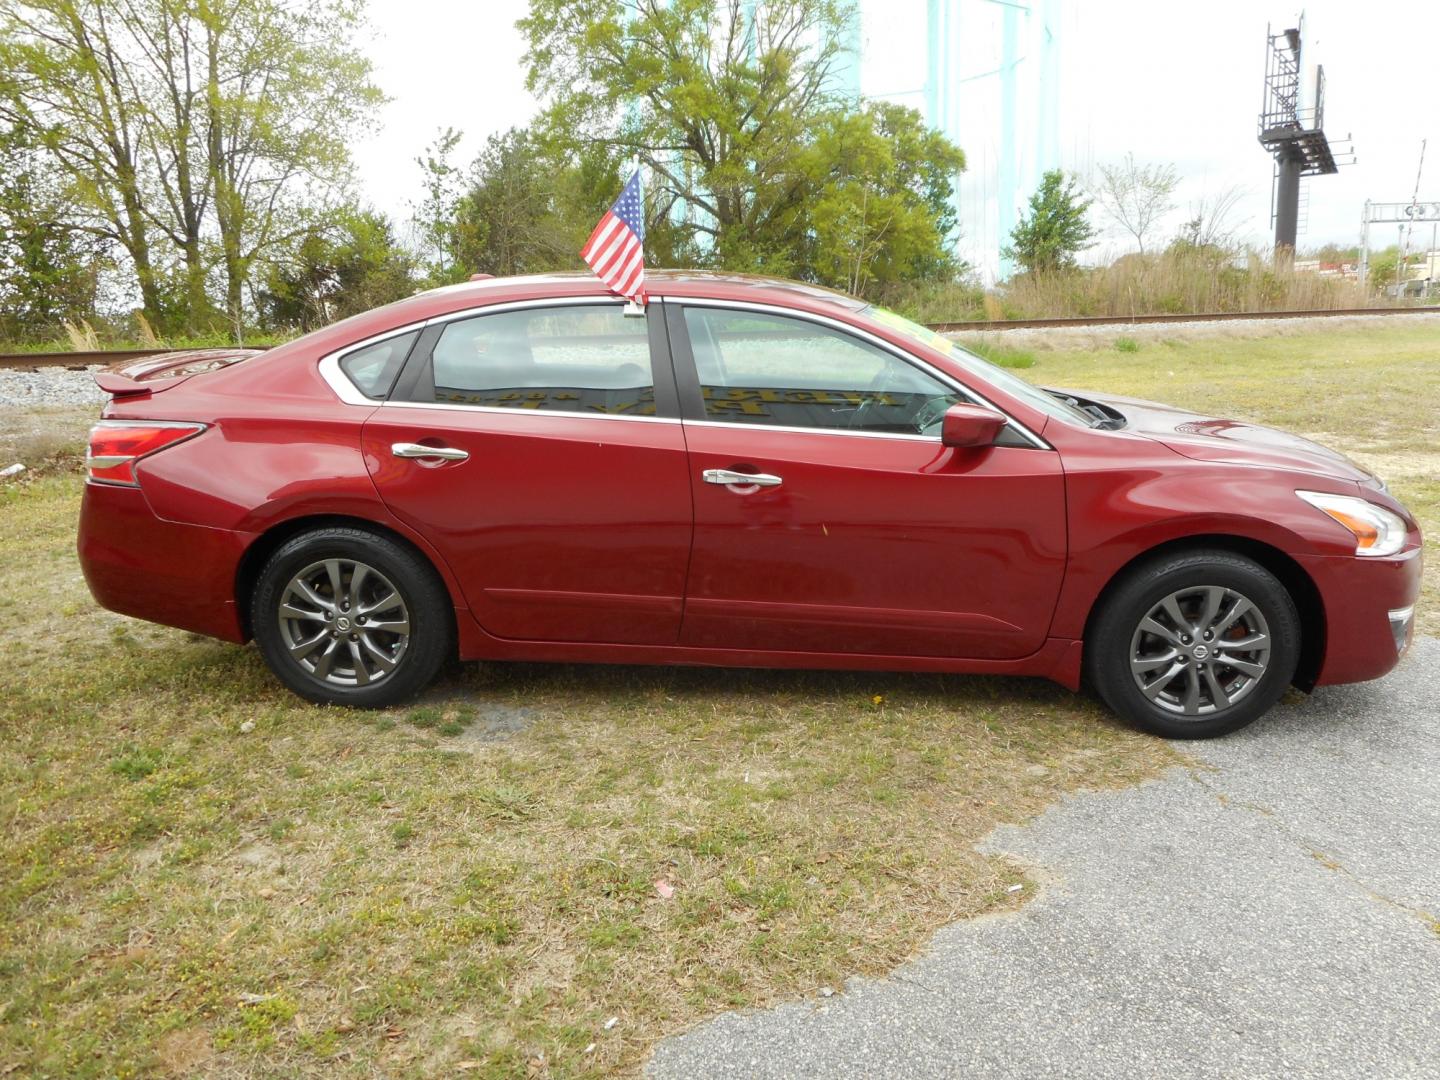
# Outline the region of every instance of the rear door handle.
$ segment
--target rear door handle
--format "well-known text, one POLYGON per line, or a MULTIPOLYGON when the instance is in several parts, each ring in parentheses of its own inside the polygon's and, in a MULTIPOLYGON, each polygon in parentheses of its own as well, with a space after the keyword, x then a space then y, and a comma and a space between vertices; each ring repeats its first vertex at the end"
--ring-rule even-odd
POLYGON ((403 442, 398 442, 391 445, 391 451, 393 456, 404 458, 434 458, 455 461, 463 461, 468 460, 469 455, 467 451, 458 448, 426 446, 422 444, 403 442))
POLYGON ((753 474, 724 469, 708 469, 703 471, 702 478, 706 483, 738 488, 755 488, 779 486, 783 481, 780 476, 769 474, 753 474))

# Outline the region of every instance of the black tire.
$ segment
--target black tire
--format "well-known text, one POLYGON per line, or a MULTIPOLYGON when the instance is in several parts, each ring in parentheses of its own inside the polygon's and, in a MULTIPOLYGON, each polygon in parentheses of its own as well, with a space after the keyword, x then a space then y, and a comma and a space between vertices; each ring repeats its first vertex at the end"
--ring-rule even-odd
POLYGON ((432 566, 413 550, 389 538, 357 527, 335 526, 305 532, 285 542, 268 559, 258 577, 251 599, 251 626, 256 642, 269 667, 288 688, 310 701, 360 708, 382 708, 411 698, 425 688, 455 652, 453 609, 448 592, 432 566), (333 606, 309 602, 327 621, 286 619, 282 611, 293 611, 299 594, 290 590, 298 575, 321 564, 327 568, 317 573, 319 599, 333 606), (364 587, 369 597, 398 595, 398 604, 376 611, 369 626, 364 626, 363 603, 355 603, 355 626, 350 624, 351 585, 357 595, 364 587), (320 644, 303 658, 292 656, 292 643, 313 631, 320 644), (344 568, 339 600, 324 584, 331 561, 344 568), (324 676, 316 675, 326 651, 336 653, 324 676), (337 683, 349 664, 348 685, 337 683), (381 628, 404 626, 404 634, 381 628), (335 625, 356 633, 340 634, 335 625))
POLYGON ((1119 716, 1142 729, 1167 738, 1194 739, 1215 737, 1239 730, 1267 712, 1291 683, 1300 656, 1301 622, 1292 596, 1274 575, 1250 558, 1222 550, 1184 550, 1156 557, 1129 570, 1104 599, 1088 631, 1085 649, 1085 674, 1091 686, 1119 716), (1242 611, 1237 623, 1202 641, 1198 626, 1218 627, 1235 608, 1242 611), (1220 590, 1220 612, 1206 623, 1207 603, 1220 590), (1167 600, 1175 601, 1188 626, 1168 615, 1167 600), (1237 647, 1263 639, 1268 654, 1237 647), (1247 665, 1251 673, 1226 665, 1226 659, 1247 665), (1148 631, 1157 622, 1174 637, 1148 631), (1252 607, 1244 609, 1234 598, 1246 599, 1252 607), (1191 705, 1198 709, 1193 715, 1181 712, 1191 705))

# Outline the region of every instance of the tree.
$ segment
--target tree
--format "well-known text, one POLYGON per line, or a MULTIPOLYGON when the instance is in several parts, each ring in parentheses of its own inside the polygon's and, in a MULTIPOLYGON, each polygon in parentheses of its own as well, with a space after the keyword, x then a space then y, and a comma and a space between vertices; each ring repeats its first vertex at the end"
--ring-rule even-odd
MULTIPOLYGON (((527 130, 515 129, 491 137, 471 167, 468 187, 457 203, 450 247, 466 270, 501 276, 539 272, 572 266, 588 232, 579 234, 566 219, 557 197, 566 167, 547 159, 527 130)), ((580 228, 593 228, 593 220, 580 228)))
POLYGON ((1392 245, 1383 249, 1370 253, 1368 260, 1369 288, 1383 290, 1397 285, 1399 280, 1400 252, 1398 246, 1392 245))
POLYGON ((292 254, 271 264, 257 301, 266 322, 273 327, 297 327, 303 332, 412 294, 417 286, 415 258, 396 242, 390 222, 376 211, 347 207, 326 228, 309 232, 295 247, 292 254))
POLYGON ((808 182, 796 221, 812 239, 808 257, 800 266, 803 275, 863 296, 872 284, 884 286, 901 281, 953 277, 957 268, 949 249, 955 226, 953 179, 964 168, 964 155, 938 133, 925 127, 919 112, 891 103, 871 102, 861 112, 829 113, 807 154, 808 182))
POLYGON ((66 219, 71 215, 53 171, 23 131, 5 127, 0 130, 0 340, 20 340, 54 333, 63 320, 91 317, 95 309, 99 269, 105 253, 101 242, 69 227, 66 219))
POLYGON ((795 151, 805 142, 809 123, 832 105, 826 88, 840 48, 840 33, 854 11, 836 0, 789 0, 756 6, 733 0, 532 0, 529 15, 518 24, 527 39, 528 86, 550 102, 543 123, 551 135, 563 141, 603 140, 640 159, 653 174, 660 218, 676 207, 722 251, 743 242, 787 207, 801 177, 795 151))
MULTIPOLYGON (((538 126, 539 140, 569 155, 585 145, 601 148, 617 166, 633 157, 648 167, 647 247, 676 259, 727 268, 785 274, 858 287, 878 276, 949 271, 947 250, 954 224, 948 208, 954 176, 964 167, 961 153, 908 110, 876 103, 861 109, 835 94, 833 74, 855 6, 841 0, 776 0, 761 4, 730 0, 532 0, 530 14, 518 24, 527 39, 528 84, 547 104, 538 126)), ((619 180, 613 177, 604 187, 612 199, 619 180)))
POLYGON ((244 285, 254 264, 305 231, 325 198, 343 188, 349 176, 348 140, 369 124, 369 116, 385 98, 370 81, 371 65, 349 42, 361 25, 360 6, 345 0, 199 0, 196 11, 204 31, 205 123, 207 162, 214 186, 215 214, 226 284, 226 311, 239 330, 244 285))
POLYGON ((1069 269, 1075 266, 1075 256, 1092 243, 1095 232, 1087 217, 1091 201, 1083 198, 1075 178, 1067 179, 1060 170, 1045 172, 1040 188, 1030 197, 1028 214, 1023 215, 1011 234, 1011 243, 1003 251, 1006 257, 1014 259, 1027 272, 1040 272, 1069 269))
POLYGON ((459 130, 447 128, 439 132, 421 156, 415 160, 422 170, 425 197, 414 209, 413 221, 425 265, 426 278, 432 284, 444 284, 463 279, 466 274, 453 249, 456 238, 454 220, 463 188, 462 169, 452 162, 452 157, 464 134, 459 130))
POLYGON ((1145 239, 1156 223, 1174 208, 1173 195, 1180 179, 1172 165, 1137 165, 1133 154, 1128 154, 1121 164, 1099 166, 1100 180, 1095 189, 1096 200, 1111 219, 1134 237, 1141 254, 1145 253, 1145 239))
POLYGON ((166 307, 161 274, 152 257, 152 223, 147 215, 141 125, 144 107, 129 74, 131 69, 112 30, 114 8, 101 0, 0 0, 0 91, 0 117, 43 147, 67 181, 76 215, 72 226, 120 246, 131 260, 145 318, 153 325, 163 325, 166 307))
MULTIPOLYGON (((492 136, 468 167, 457 166, 452 159, 462 137, 454 128, 441 131, 417 162, 423 173, 426 196, 415 208, 413 224, 425 261, 425 279, 434 285, 459 281, 478 271, 499 276, 579 267, 578 252, 595 223, 613 201, 617 187, 618 158, 601 144, 561 149, 556 144, 539 141, 528 129, 517 128, 492 136)), ((647 248, 653 260, 657 250, 664 251, 662 235, 647 235, 647 248)))
POLYGON ((207 294, 211 268, 218 265, 225 316, 239 332, 251 270, 310 229, 348 179, 347 141, 382 97, 369 81, 370 64, 349 45, 359 22, 359 7, 348 0, 0 0, 0 69, 14 73, 0 92, 0 116, 35 132, 66 176, 86 217, 78 225, 119 244, 129 256, 147 320, 162 326, 173 308, 186 329, 198 329, 213 307, 207 294), (179 265, 179 297, 169 295, 171 264, 179 265))

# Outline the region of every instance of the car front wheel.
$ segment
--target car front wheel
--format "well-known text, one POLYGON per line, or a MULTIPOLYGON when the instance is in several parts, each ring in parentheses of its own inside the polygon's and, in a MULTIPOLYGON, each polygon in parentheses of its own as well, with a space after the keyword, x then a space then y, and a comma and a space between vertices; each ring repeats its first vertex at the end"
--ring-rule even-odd
POLYGON ((293 691, 312 701, 358 707, 384 707, 413 696, 427 685, 453 651, 454 636, 448 595, 431 566, 413 551, 382 535, 351 527, 327 527, 302 534, 279 546, 261 571, 252 597, 251 622, 257 643, 270 668, 293 691))
POLYGON ((1271 707, 1290 684, 1298 662, 1301 630, 1297 608, 1283 584, 1259 563, 1238 554, 1218 550, 1181 552, 1157 558, 1132 569, 1105 600, 1092 626, 1086 645, 1086 673, 1101 697, 1118 715, 1153 733, 1172 738, 1206 738, 1229 733, 1252 722, 1271 707))

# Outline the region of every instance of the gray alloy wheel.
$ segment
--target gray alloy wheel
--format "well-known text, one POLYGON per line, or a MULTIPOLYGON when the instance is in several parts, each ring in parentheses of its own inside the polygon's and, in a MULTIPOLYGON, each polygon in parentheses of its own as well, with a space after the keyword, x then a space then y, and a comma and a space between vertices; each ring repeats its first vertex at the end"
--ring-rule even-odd
POLYGON ((1251 557, 1232 550, 1199 547, 1161 551, 1125 569, 1104 592, 1087 626, 1083 659, 1085 680, 1118 715, 1139 727, 1166 738, 1191 739, 1216 737, 1238 730, 1268 711, 1291 683, 1300 660, 1303 630, 1295 600, 1277 575, 1251 557))
POLYGON ((400 590, 380 571, 366 563, 350 558, 329 558, 309 564, 293 576, 280 594, 277 616, 282 641, 292 660, 314 679, 336 687, 359 688, 372 686, 385 680, 396 670, 410 645, 410 615, 400 590))
POLYGON ((1168 712, 1191 718, 1207 717, 1226 711, 1245 699, 1259 683, 1267 670, 1271 649, 1270 629, 1260 609, 1237 589, 1216 585, 1199 585, 1176 590, 1153 605, 1134 630, 1130 645, 1130 673, 1144 697, 1168 712))

